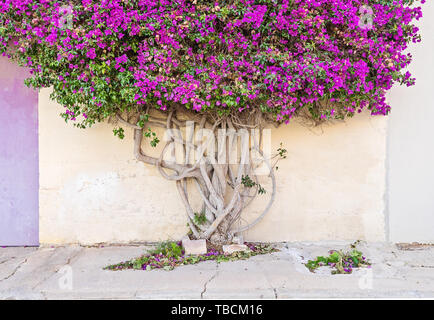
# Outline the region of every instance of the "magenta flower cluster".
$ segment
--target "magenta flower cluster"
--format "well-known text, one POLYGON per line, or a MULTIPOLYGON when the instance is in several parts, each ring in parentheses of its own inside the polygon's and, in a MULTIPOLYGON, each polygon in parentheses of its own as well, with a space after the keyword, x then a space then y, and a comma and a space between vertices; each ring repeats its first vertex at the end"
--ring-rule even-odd
POLYGON ((295 115, 303 111, 316 119, 343 117, 368 109, 374 114, 386 114, 391 110, 384 96, 395 82, 412 86, 414 81, 409 72, 403 71, 411 61, 411 55, 404 52, 410 42, 419 42, 418 28, 412 24, 422 16, 421 8, 413 5, 414 0, 235 0, 231 1, 173 0, 99 1, 87 0, 66 2, 49 0, 0 0, 0 51, 32 69, 33 77, 28 82, 35 87, 54 86, 53 97, 67 108, 66 119, 76 118, 84 113, 83 124, 88 125, 124 110, 144 110, 148 105, 165 111, 175 105, 200 112, 213 112, 219 115, 248 112, 255 107, 271 115, 274 120, 287 122, 295 115))

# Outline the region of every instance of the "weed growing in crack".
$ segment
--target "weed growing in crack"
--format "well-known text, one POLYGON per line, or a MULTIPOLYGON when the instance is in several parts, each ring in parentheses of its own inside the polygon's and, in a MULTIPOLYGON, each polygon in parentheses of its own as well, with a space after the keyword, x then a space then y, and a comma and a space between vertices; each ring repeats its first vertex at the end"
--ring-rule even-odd
POLYGON ((270 245, 247 243, 246 244, 250 250, 237 252, 230 254, 224 254, 221 250, 213 249, 209 250, 206 254, 200 255, 186 255, 182 247, 181 242, 174 242, 172 241, 159 244, 156 248, 147 252, 146 254, 134 259, 105 267, 104 270, 120 270, 129 269, 144 270, 161 269, 169 271, 178 266, 198 263, 202 261, 214 260, 219 263, 222 262, 240 260, 244 260, 257 255, 266 254, 279 251, 270 245))
POLYGON ((354 268, 366 267, 370 268, 371 264, 362 253, 362 252, 356 249, 356 247, 359 242, 358 240, 350 246, 350 250, 345 251, 341 250, 330 250, 328 256, 319 256, 314 260, 309 260, 305 265, 312 273, 318 268, 322 266, 328 266, 334 269, 330 272, 333 274, 351 274, 354 268))

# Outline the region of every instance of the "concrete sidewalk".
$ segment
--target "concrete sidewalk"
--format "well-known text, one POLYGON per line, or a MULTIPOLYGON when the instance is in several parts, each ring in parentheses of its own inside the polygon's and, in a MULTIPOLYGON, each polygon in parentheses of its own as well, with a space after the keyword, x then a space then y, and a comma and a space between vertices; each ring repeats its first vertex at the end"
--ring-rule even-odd
POLYGON ((172 271, 155 270, 149 271, 109 271, 101 269, 107 265, 131 259, 144 253, 149 246, 120 246, 92 247, 72 246, 29 248, 0 248, 0 299, 202 299, 263 298, 267 299, 308 298, 364 298, 368 297, 401 298, 434 298, 434 247, 430 246, 407 250, 403 250, 392 244, 376 243, 362 244, 359 248, 373 263, 372 268, 356 270, 352 275, 331 275, 328 267, 322 267, 315 273, 310 273, 302 263, 319 255, 326 255, 328 250, 344 248, 348 243, 323 242, 319 243, 281 243, 276 245, 281 251, 273 254, 256 256, 244 261, 217 263, 213 261, 179 267, 172 271))

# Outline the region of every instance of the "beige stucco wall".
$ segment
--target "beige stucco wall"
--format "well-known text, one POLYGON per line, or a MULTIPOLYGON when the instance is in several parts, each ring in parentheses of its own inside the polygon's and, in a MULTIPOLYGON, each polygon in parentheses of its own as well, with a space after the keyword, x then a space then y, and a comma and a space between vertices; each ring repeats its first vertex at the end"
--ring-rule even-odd
MULTIPOLYGON (((173 182, 166 181, 152 168, 136 161, 132 152, 132 133, 128 130, 123 142, 112 135, 112 125, 99 124, 90 129, 82 130, 68 125, 59 117, 62 107, 49 100, 50 89, 41 90, 39 105, 40 181, 40 243, 81 243, 86 244, 106 242, 154 241, 169 239, 180 239, 187 231, 185 213, 173 182)), ((384 213, 386 129, 387 119, 363 114, 344 122, 310 130, 295 123, 272 131, 273 151, 282 141, 288 152, 288 158, 280 162, 277 173, 278 191, 276 201, 271 211, 261 223, 245 234, 246 240, 275 241, 343 240, 364 239, 376 241, 385 239, 384 213)), ((249 216, 260 210, 261 202, 255 202, 249 216)))

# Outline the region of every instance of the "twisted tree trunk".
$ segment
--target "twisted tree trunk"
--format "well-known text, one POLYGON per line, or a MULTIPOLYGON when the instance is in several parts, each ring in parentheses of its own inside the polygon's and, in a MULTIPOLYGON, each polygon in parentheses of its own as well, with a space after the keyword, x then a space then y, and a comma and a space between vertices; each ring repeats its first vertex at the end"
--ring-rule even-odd
POLYGON ((134 128, 134 153, 137 160, 156 166, 163 177, 175 182, 178 192, 186 210, 188 222, 193 238, 209 240, 213 243, 220 244, 229 243, 235 235, 249 229, 258 223, 268 212, 274 200, 276 191, 276 181, 271 160, 266 158, 261 148, 262 139, 261 120, 258 116, 255 124, 246 125, 234 124, 229 117, 217 119, 212 123, 207 122, 205 115, 199 120, 181 121, 175 117, 175 112, 171 111, 166 118, 149 117, 144 127, 140 127, 118 115, 118 121, 134 128), (268 171, 266 177, 271 180, 272 187, 270 199, 262 212, 253 221, 241 227, 241 214, 254 200, 261 188, 256 170, 260 165, 265 165, 268 171), (158 159, 144 154, 142 147, 144 132, 148 127, 161 127, 166 129, 166 142, 158 159), (198 224, 198 214, 191 205, 190 196, 192 192, 188 190, 188 185, 194 185, 196 193, 201 199, 202 204, 199 215, 204 215, 206 219, 198 224), (175 161, 175 146, 181 146, 183 157, 182 161, 175 161), (203 138, 205 132, 208 136, 206 140, 196 144, 192 141, 196 130, 196 136, 203 138), (181 126, 186 128, 186 133, 184 138, 180 130, 181 126), (241 155, 237 156, 237 145, 241 145, 241 155), (249 137, 247 128, 252 129, 253 137, 249 137), (163 158, 168 154, 173 158, 169 161, 163 158), (254 151, 257 155, 256 160, 251 156, 254 151), (194 130, 194 123, 199 127, 194 130), (217 132, 217 142, 214 138, 217 132), (193 162, 193 154, 196 156, 193 162), (186 183, 192 180, 192 184, 186 183), (246 183, 246 179, 251 183, 246 183))

